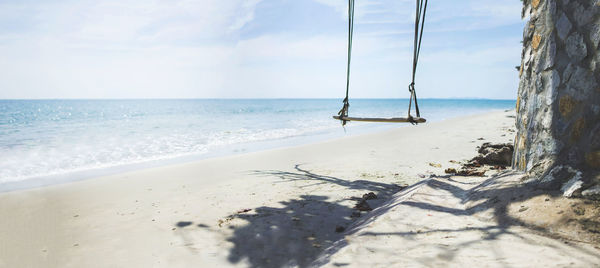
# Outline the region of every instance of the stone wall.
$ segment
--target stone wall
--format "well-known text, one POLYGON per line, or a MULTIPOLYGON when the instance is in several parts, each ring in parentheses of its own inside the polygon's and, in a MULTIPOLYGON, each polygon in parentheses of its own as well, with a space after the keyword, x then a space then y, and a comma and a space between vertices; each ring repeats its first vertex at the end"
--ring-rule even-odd
POLYGON ((520 81, 516 107, 517 111, 515 149, 513 160, 513 168, 528 172, 530 180, 551 187, 567 187, 564 182, 581 178, 577 185, 590 188, 595 182, 600 166, 600 55, 599 51, 600 33, 600 0, 525 0, 522 16, 530 18, 524 29, 523 40, 522 62, 519 73, 520 81))

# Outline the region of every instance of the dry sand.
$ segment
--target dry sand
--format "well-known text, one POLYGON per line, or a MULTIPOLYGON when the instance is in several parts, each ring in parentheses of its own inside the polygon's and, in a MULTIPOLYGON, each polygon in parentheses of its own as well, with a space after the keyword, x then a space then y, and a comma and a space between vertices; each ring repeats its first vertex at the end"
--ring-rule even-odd
MULTIPOLYGON (((510 112, 495 112, 413 127, 409 126, 379 133, 344 138, 320 143, 143 170, 49 187, 0 194, 0 267, 273 267, 322 265, 359 267, 422 266, 464 266, 471 264, 482 266, 588 266, 600 263, 600 251, 592 245, 547 238, 530 229, 499 221, 494 216, 495 210, 483 204, 487 200, 469 192, 487 178, 430 177, 448 167, 459 167, 448 160, 469 160, 483 141, 511 142, 513 122, 510 112), (357 198, 368 192, 375 192, 379 198, 368 202, 377 210, 357 215, 353 208, 357 198), (416 183, 420 183, 398 193, 401 185, 416 183)), ((514 176, 503 176, 507 181, 516 180, 514 176)))

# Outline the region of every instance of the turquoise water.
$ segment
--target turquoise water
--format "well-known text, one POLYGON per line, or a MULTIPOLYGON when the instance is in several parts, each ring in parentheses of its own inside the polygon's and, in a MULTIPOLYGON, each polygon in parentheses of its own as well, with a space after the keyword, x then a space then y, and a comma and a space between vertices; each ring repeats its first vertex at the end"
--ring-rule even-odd
MULTIPOLYGON (((300 144, 360 133, 396 127, 409 127, 405 125, 391 124, 349 123, 345 131, 339 123, 331 118, 341 107, 340 99, 284 99, 216 100, 197 100, 0 100, 0 186, 17 182, 34 181, 38 184, 50 184, 63 180, 67 177, 80 177, 93 171, 110 170, 143 164, 148 165, 197 159, 300 144), (39 178, 46 178, 43 183, 39 183, 39 178)), ((426 99, 419 102, 422 116, 432 122, 459 116, 494 110, 514 109, 515 100, 448 100, 426 99)), ((379 117, 406 116, 407 100, 401 99, 351 99, 350 115, 379 117)))

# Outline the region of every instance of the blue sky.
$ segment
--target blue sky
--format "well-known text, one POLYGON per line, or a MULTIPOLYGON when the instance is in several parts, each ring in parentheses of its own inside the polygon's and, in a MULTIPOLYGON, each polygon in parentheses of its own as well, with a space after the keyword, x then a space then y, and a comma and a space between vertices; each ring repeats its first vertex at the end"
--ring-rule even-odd
MULTIPOLYGON (((18 0, 14 1, 0 0, 0 98, 342 98, 345 90, 347 15, 347 0, 126 0, 112 1, 82 0, 46 1, 18 0)), ((520 18, 521 0, 431 0, 429 6, 417 81, 418 95, 423 98, 486 98, 515 99, 518 83, 517 72, 514 67, 520 64, 521 39, 524 22, 520 18)), ((410 74, 415 0, 356 0, 356 10, 352 74, 350 96, 358 98, 406 98, 410 74)))

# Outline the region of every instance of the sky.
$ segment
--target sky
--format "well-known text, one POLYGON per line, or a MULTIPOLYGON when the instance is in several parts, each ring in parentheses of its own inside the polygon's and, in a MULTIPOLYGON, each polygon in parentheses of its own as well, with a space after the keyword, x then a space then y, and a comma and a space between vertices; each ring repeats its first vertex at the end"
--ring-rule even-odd
MULTIPOLYGON (((0 99, 79 98, 343 98, 345 90, 347 31, 347 0, 76 0, 0 0, 0 99)), ((518 73, 514 66, 520 65, 521 44, 524 22, 521 18, 521 0, 431 0, 429 4, 416 83, 418 96, 422 98, 470 98, 515 99, 518 85, 518 73)), ((350 93, 350 98, 407 98, 411 72, 415 0, 356 0, 355 28, 350 93)))

